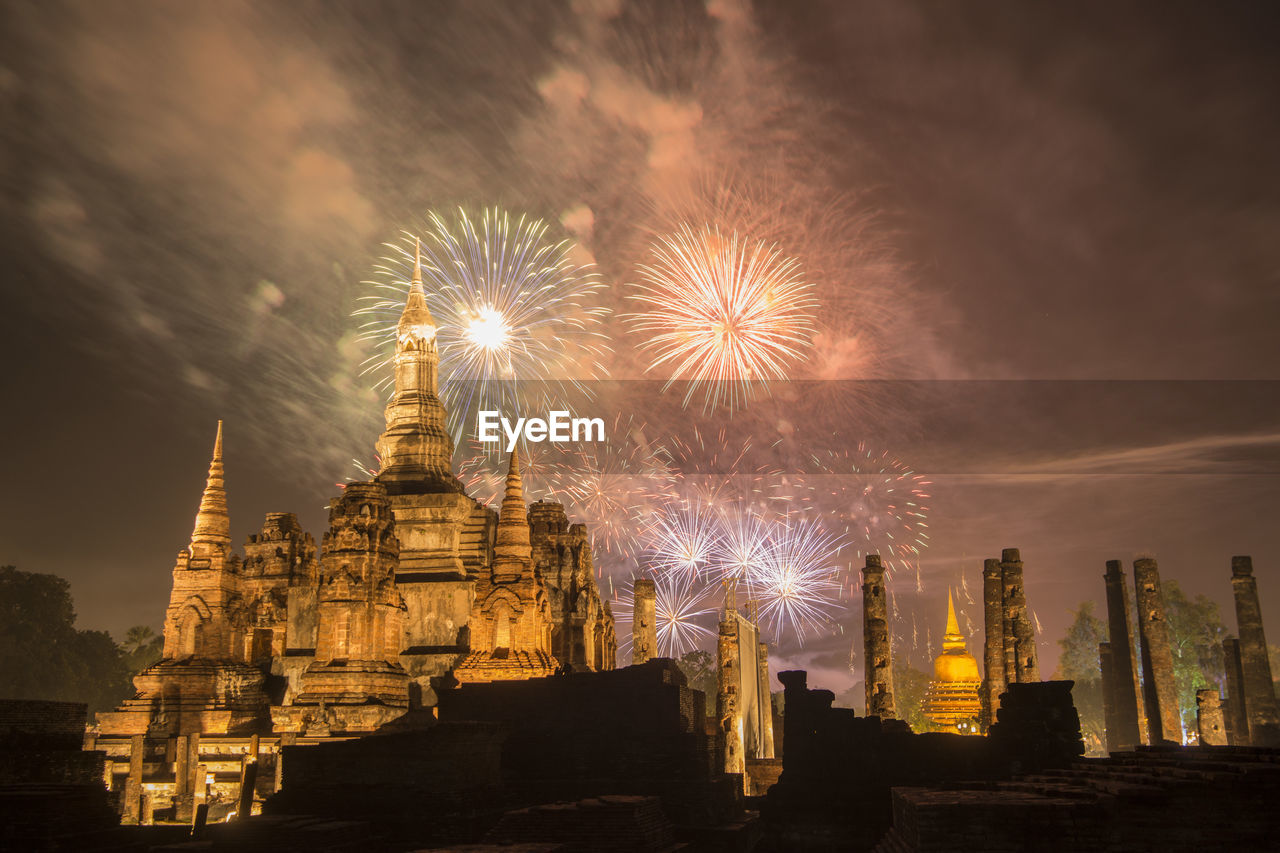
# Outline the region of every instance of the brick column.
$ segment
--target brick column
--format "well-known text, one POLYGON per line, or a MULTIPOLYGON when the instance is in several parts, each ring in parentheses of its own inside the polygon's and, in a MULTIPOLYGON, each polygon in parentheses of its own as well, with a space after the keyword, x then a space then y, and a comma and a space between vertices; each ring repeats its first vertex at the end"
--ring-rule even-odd
POLYGON ((719 734, 722 742, 722 771, 726 773, 745 773, 741 698, 739 689, 742 677, 736 608, 726 606, 725 620, 720 623, 718 639, 718 688, 716 710, 719 734))
POLYGON ((632 665, 641 664, 657 656, 656 621, 656 592, 654 580, 646 578, 635 579, 633 586, 632 651, 632 665))
POLYGON ((1239 640, 1235 638, 1226 638, 1223 642, 1224 668, 1227 691, 1224 712, 1224 719, 1229 745, 1250 745, 1249 727, 1239 640))
POLYGON ((1038 662, 1033 625, 1029 619, 1023 578, 1023 565, 1018 548, 1008 548, 1002 550, 1001 567, 1003 576, 1006 642, 1013 647, 1006 650, 1006 662, 1012 657, 1013 667, 1013 677, 1006 666, 1006 681, 1025 683, 1039 681, 1038 662))
POLYGON ((142 780, 145 749, 145 735, 133 735, 130 741, 130 752, 129 771, 126 783, 122 823, 137 824, 141 821, 141 810, 142 780))
POLYGON ((984 662, 985 674, 982 697, 983 704, 984 728, 996 721, 1000 702, 999 696, 1005 691, 1005 658, 1003 592, 1003 577, 999 559, 984 559, 983 576, 984 629, 984 662))
POLYGON ((887 595, 884 582, 884 571, 879 555, 868 554, 863 571, 863 609, 866 715, 889 719, 895 719, 895 709, 891 660, 891 641, 887 622, 888 618, 887 595))
POLYGON ((1118 749, 1130 749, 1143 742, 1142 734, 1145 724, 1141 685, 1137 677, 1137 657, 1132 641, 1131 606, 1125 577, 1120 560, 1108 560, 1104 576, 1108 617, 1108 638, 1112 651, 1116 685, 1115 702, 1117 727, 1115 741, 1118 749))
POLYGON ((1105 748, 1109 753, 1123 751, 1125 747, 1121 743, 1117 704, 1119 689, 1113 646, 1108 642, 1099 643, 1099 658, 1101 678, 1105 733, 1105 748))
POLYGON ((1134 567, 1146 709, 1150 744, 1157 744, 1164 740, 1176 743, 1182 743, 1182 730, 1173 665, 1172 653, 1164 609, 1157 563, 1154 559, 1144 558, 1135 561, 1134 567))
POLYGON ((1245 704, 1247 712, 1250 742, 1254 746, 1272 747, 1280 745, 1280 707, 1277 703, 1256 584, 1250 556, 1234 556, 1232 560, 1232 584, 1235 600, 1240 656, 1243 674, 1245 704))
POLYGON ((757 650, 757 697, 760 708, 761 758, 773 758, 775 749, 772 716, 772 706, 769 673, 768 646, 764 641, 758 643, 757 650))

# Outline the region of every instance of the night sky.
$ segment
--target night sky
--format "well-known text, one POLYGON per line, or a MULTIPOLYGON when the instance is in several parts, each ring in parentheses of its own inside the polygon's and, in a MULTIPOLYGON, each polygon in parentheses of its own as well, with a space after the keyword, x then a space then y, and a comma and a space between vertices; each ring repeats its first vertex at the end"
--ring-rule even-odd
MULTIPOLYGON (((434 210, 495 206, 545 219, 610 285, 601 302, 619 314, 651 238, 683 222, 715 222, 776 244, 800 262, 821 304, 813 350, 760 406, 708 420, 645 384, 635 336, 615 319, 601 414, 646 409, 653 433, 680 433, 700 419, 752 444, 761 464, 787 471, 810 451, 868 442, 930 477, 929 543, 915 572, 898 574, 899 636, 941 634, 948 584, 980 598, 981 559, 1021 547, 1029 601, 1042 625, 1042 670, 1049 673, 1072 608, 1088 598, 1102 605, 1104 560, 1156 555, 1164 577, 1219 601, 1231 630, 1230 556, 1251 553, 1273 642, 1280 639, 1280 220, 1280 18, 1271 4, 844 2, 308 3, 0 2, 0 406, 0 563, 69 578, 82 628, 160 627, 175 553, 187 544, 218 417, 224 419, 232 532, 239 542, 271 511, 295 511, 318 538, 330 495, 371 452, 383 418, 350 314, 387 242, 434 210)), ((846 665, 860 619, 858 606, 840 615, 846 634, 783 642, 774 660, 821 671, 810 681, 841 691, 856 680, 846 665)))

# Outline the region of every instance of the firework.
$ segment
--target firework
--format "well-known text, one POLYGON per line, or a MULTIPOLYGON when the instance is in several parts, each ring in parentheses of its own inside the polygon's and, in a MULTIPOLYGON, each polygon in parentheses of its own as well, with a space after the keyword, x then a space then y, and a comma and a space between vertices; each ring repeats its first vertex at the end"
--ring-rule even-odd
POLYGON ((670 504, 656 512, 643 532, 646 563, 659 576, 685 577, 693 579, 714 579, 723 575, 721 568, 721 541, 723 535, 720 516, 704 505, 694 502, 686 505, 670 504))
POLYGON ((647 370, 665 369, 669 376, 666 388, 678 380, 690 380, 683 402, 686 407, 696 392, 704 395, 703 407, 707 412, 725 404, 730 411, 744 404, 770 381, 782 378, 812 344, 817 303, 802 276, 798 262, 783 255, 776 247, 742 239, 735 231, 726 237, 716 228, 693 229, 683 224, 676 233, 658 240, 652 248, 652 262, 639 267, 641 282, 630 297, 642 310, 625 316, 634 331, 647 337, 640 347, 654 358, 647 370))
MULTIPOLYGON (((705 622, 714 622, 718 611, 716 600, 718 585, 700 582, 693 578, 674 576, 655 576, 656 630, 660 655, 677 658, 715 637, 716 632, 706 626, 705 622)), ((615 593, 614 608, 620 651, 625 652, 629 650, 632 639, 631 629, 634 598, 632 583, 628 583, 615 593)))
POLYGON ((635 571, 640 548, 640 534, 674 494, 675 478, 664 449, 646 437, 644 425, 629 417, 619 415, 606 433, 612 438, 606 443, 583 444, 569 454, 562 475, 563 495, 575 520, 586 523, 597 563, 613 558, 624 563, 629 571, 635 571))
POLYGON ((770 526, 758 515, 748 510, 722 513, 718 519, 721 531, 715 542, 715 548, 711 565, 714 572, 721 580, 731 580, 744 586, 749 599, 756 597, 758 580, 769 553, 770 526))
MULTIPOLYGON (((376 479, 381 468, 381 458, 375 455, 373 465, 368 465, 356 458, 351 459, 352 464, 362 477, 363 480, 371 481, 376 479)), ((339 482, 335 484, 340 488, 345 489, 348 483, 357 481, 357 478, 353 476, 347 476, 344 482, 339 482)))
POLYGON ((682 494, 686 500, 696 501, 729 515, 750 512, 763 518, 781 519, 791 507, 794 495, 790 482, 776 466, 762 461, 767 455, 754 450, 750 438, 737 443, 728 440, 723 428, 712 438, 704 437, 702 430, 695 426, 688 441, 673 436, 667 445, 672 465, 678 475, 682 494))
POLYGON ((918 557, 929 542, 927 519, 930 481, 890 453, 877 454, 860 441, 854 453, 833 453, 811 457, 815 471, 801 478, 814 507, 826 513, 834 529, 842 531, 855 546, 855 558, 860 559, 867 554, 879 554, 888 570, 915 565, 919 585, 918 557))
MULTIPOLYGON (((549 399, 561 400, 586 391, 583 381, 603 374, 599 359, 609 350, 602 323, 609 310, 597 304, 605 285, 594 271, 573 262, 573 245, 568 241, 553 242, 542 220, 512 217, 495 209, 486 209, 475 222, 460 208, 451 220, 433 212, 421 237, 422 271, 428 304, 436 323, 440 360, 441 393, 457 441, 477 410, 487 409, 505 412, 537 410, 549 399)), ((389 382, 395 330, 412 274, 418 235, 405 232, 400 242, 385 244, 392 254, 376 266, 375 294, 363 298, 356 314, 364 319, 361 338, 377 343, 377 352, 366 361, 365 373, 383 371, 382 386, 389 382)))
POLYGON ((802 644, 807 633, 826 630, 834 625, 833 617, 839 606, 841 564, 839 554, 846 545, 842 537, 831 533, 815 520, 791 518, 771 530, 763 560, 754 573, 761 624, 770 627, 776 637, 791 631, 802 644))
MULTIPOLYGON (((559 445, 546 442, 522 442, 519 448, 521 474, 525 498, 529 501, 542 500, 566 501, 570 491, 569 486, 574 470, 574 457, 559 445)), ((455 467, 458 479, 463 482, 468 494, 480 502, 492 505, 499 504, 505 492, 506 479, 511 455, 495 450, 495 444, 469 440, 456 451, 458 456, 466 455, 455 467)))

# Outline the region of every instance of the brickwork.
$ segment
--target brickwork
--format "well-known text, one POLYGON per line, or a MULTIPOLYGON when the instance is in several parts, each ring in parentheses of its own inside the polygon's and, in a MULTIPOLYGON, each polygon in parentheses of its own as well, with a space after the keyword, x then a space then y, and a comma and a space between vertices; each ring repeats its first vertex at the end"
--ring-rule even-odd
POLYGON ((1134 562, 1135 583, 1143 673, 1144 695, 1148 725, 1148 739, 1151 744, 1158 744, 1163 740, 1175 743, 1182 743, 1182 729, 1177 700, 1177 690, 1174 676, 1172 652, 1164 610, 1158 567, 1154 559, 1142 558, 1134 562))
POLYGON ((1247 556, 1232 557, 1232 586, 1234 595, 1244 696, 1250 743, 1255 746, 1280 747, 1280 706, 1277 702, 1268 653, 1252 560, 1247 556))
POLYGON ((1111 716, 1107 729, 1109 750, 1131 748, 1143 742, 1143 731, 1145 727, 1145 710, 1142 698, 1142 689, 1138 679, 1137 652, 1132 641, 1131 600, 1121 562, 1117 560, 1106 561, 1105 581, 1108 631, 1108 644, 1110 648, 1112 680, 1110 690, 1104 689, 1104 700, 1111 716))
POLYGON ((891 659, 891 634, 888 624, 888 603, 884 580, 884 571, 879 555, 867 555, 862 575, 863 609, 863 647, 865 667, 866 714, 892 720, 895 716, 895 706, 891 659))

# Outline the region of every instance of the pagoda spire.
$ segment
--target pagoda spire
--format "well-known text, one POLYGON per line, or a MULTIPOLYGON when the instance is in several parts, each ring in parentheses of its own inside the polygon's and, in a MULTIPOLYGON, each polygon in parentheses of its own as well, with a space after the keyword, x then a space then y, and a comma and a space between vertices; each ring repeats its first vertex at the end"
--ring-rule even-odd
POLYGON ((404 308, 397 324, 394 363, 395 392, 385 408, 386 427, 377 444, 377 452, 383 464, 378 477, 392 495, 415 493, 462 492, 462 487, 451 470, 453 443, 446 426, 446 413, 438 395, 439 356, 436 335, 437 328, 426 302, 423 284, 420 240, 416 240, 413 270, 404 308))
POLYGON ((231 544, 229 516, 227 506, 223 462, 223 442, 222 421, 218 420, 216 436, 213 453, 192 536, 192 544, 200 543, 227 546, 231 544))
POLYGON ((504 496, 501 507, 495 542, 495 556, 527 560, 531 558, 530 532, 527 509, 524 502, 522 480, 519 463, 518 449, 512 449, 504 496))
POLYGON ((948 612, 947 621, 943 644, 944 649, 965 649, 965 638, 960 632, 954 606, 951 587, 948 587, 948 612))

